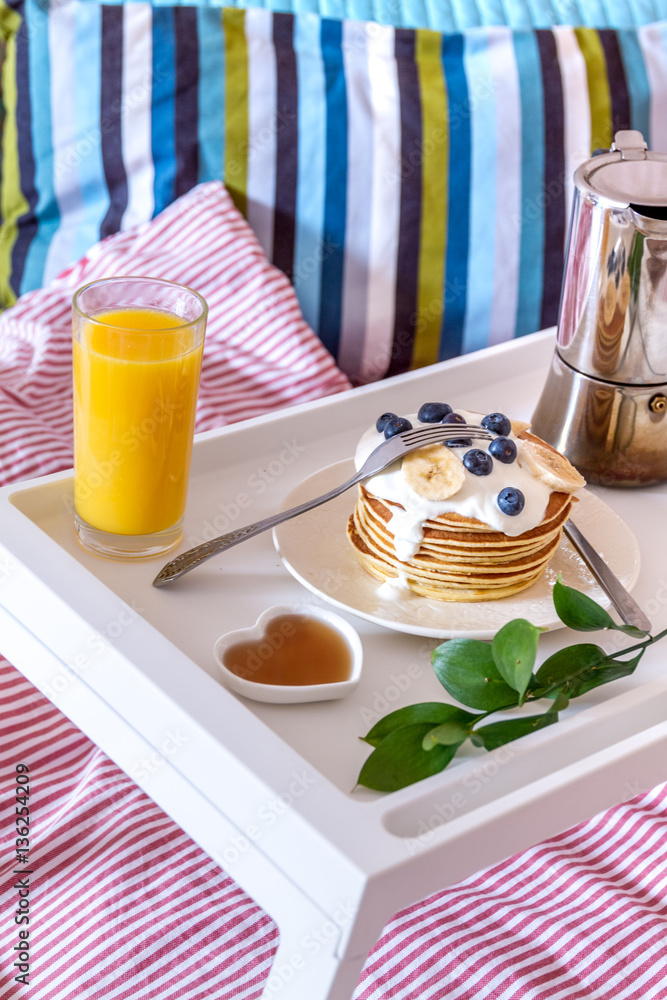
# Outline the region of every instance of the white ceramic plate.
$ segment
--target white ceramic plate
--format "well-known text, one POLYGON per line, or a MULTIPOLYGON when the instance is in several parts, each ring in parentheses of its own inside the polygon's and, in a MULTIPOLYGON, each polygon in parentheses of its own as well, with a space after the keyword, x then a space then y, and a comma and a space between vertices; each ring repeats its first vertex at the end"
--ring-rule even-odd
MULTIPOLYGON (((274 542, 286 568, 299 582, 332 605, 389 628, 417 635, 440 638, 456 637, 491 638, 504 623, 520 616, 541 627, 558 628, 563 626, 554 611, 551 590, 560 572, 566 584, 586 593, 605 607, 609 607, 609 600, 597 584, 583 561, 565 538, 541 579, 522 593, 495 601, 449 603, 421 597, 405 591, 397 591, 395 599, 381 597, 378 593, 380 583, 362 569, 346 536, 346 524, 356 502, 357 490, 353 488, 328 503, 286 522, 274 529, 274 542)), ((622 519, 595 495, 583 490, 571 518, 591 542, 626 588, 631 589, 639 576, 640 556, 636 538, 622 519)), ((325 492, 349 478, 354 472, 353 461, 347 460, 324 468, 299 484, 284 500, 282 510, 296 505, 325 492)))

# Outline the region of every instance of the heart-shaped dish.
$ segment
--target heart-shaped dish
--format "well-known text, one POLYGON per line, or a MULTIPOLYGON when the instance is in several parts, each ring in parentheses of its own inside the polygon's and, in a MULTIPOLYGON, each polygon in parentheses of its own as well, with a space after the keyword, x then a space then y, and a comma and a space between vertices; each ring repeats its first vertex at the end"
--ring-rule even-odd
POLYGON ((263 612, 252 627, 234 630, 219 637, 214 645, 214 653, 217 666, 225 685, 236 693, 253 700, 278 704, 299 703, 338 699, 348 694, 358 685, 361 675, 363 653, 361 641, 357 631, 341 616, 329 610, 309 604, 285 604, 271 607, 263 612), (297 616, 327 625, 343 640, 349 653, 350 663, 349 676, 344 680, 321 683, 296 684, 292 683, 262 683, 239 675, 225 665, 225 654, 232 647, 243 643, 259 644, 250 650, 247 656, 253 656, 257 662, 271 655, 272 644, 277 645, 273 635, 267 635, 267 625, 283 616, 297 616))

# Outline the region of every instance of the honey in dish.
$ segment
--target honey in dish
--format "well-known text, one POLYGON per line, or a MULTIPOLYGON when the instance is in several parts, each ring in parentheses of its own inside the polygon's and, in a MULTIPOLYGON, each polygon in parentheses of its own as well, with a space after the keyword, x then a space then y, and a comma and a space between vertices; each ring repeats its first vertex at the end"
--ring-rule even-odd
POLYGON ((239 642, 229 647, 223 654, 224 666, 237 676, 257 683, 290 686, 333 683, 348 680, 351 674, 352 656, 348 643, 340 633, 326 622, 303 615, 285 613, 270 620, 261 639, 239 642))

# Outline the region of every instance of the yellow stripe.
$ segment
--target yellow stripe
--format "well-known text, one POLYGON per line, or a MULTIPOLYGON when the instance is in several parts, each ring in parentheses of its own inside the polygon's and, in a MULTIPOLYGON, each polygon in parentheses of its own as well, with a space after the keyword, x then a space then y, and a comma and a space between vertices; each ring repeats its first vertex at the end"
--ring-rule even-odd
POLYGON ((591 153, 598 148, 610 148, 613 139, 612 130, 612 113, 611 98, 608 81, 606 60, 597 30, 588 28, 575 28, 575 34, 586 64, 591 118, 591 153))
POLYGON ((245 11, 239 8, 223 8, 223 24, 225 36, 225 58, 226 70, 225 93, 225 153, 224 176, 225 183, 238 209, 245 215, 247 194, 247 166, 249 142, 248 95, 248 54, 245 30, 245 11))
POLYGON ((417 320, 411 367, 416 368, 437 362, 444 305, 443 288, 447 225, 447 201, 449 145, 447 96, 441 54, 441 36, 434 31, 418 30, 416 34, 416 60, 418 69, 422 114, 422 196, 417 299, 417 320))
POLYGON ((2 97, 5 115, 2 133, 2 182, 0 186, 0 211, 3 221, 0 227, 0 306, 12 305, 17 298, 10 284, 12 250, 18 234, 17 220, 28 211, 28 204, 20 187, 20 169, 18 145, 16 64, 16 34, 21 24, 20 16, 9 9, 3 1, 0 5, 0 32, 5 48, 5 54, 2 71, 2 97))

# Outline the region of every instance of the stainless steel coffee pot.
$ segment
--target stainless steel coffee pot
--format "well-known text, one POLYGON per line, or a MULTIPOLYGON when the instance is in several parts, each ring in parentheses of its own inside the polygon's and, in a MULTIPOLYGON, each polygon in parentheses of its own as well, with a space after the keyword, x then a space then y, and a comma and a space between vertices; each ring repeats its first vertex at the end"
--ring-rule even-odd
POLYGON ((531 425, 535 433, 562 451, 591 483, 632 487, 667 480, 667 154, 649 152, 640 131, 618 131, 610 152, 604 152, 583 163, 574 174, 575 189, 558 323, 557 346, 548 376, 531 425))

